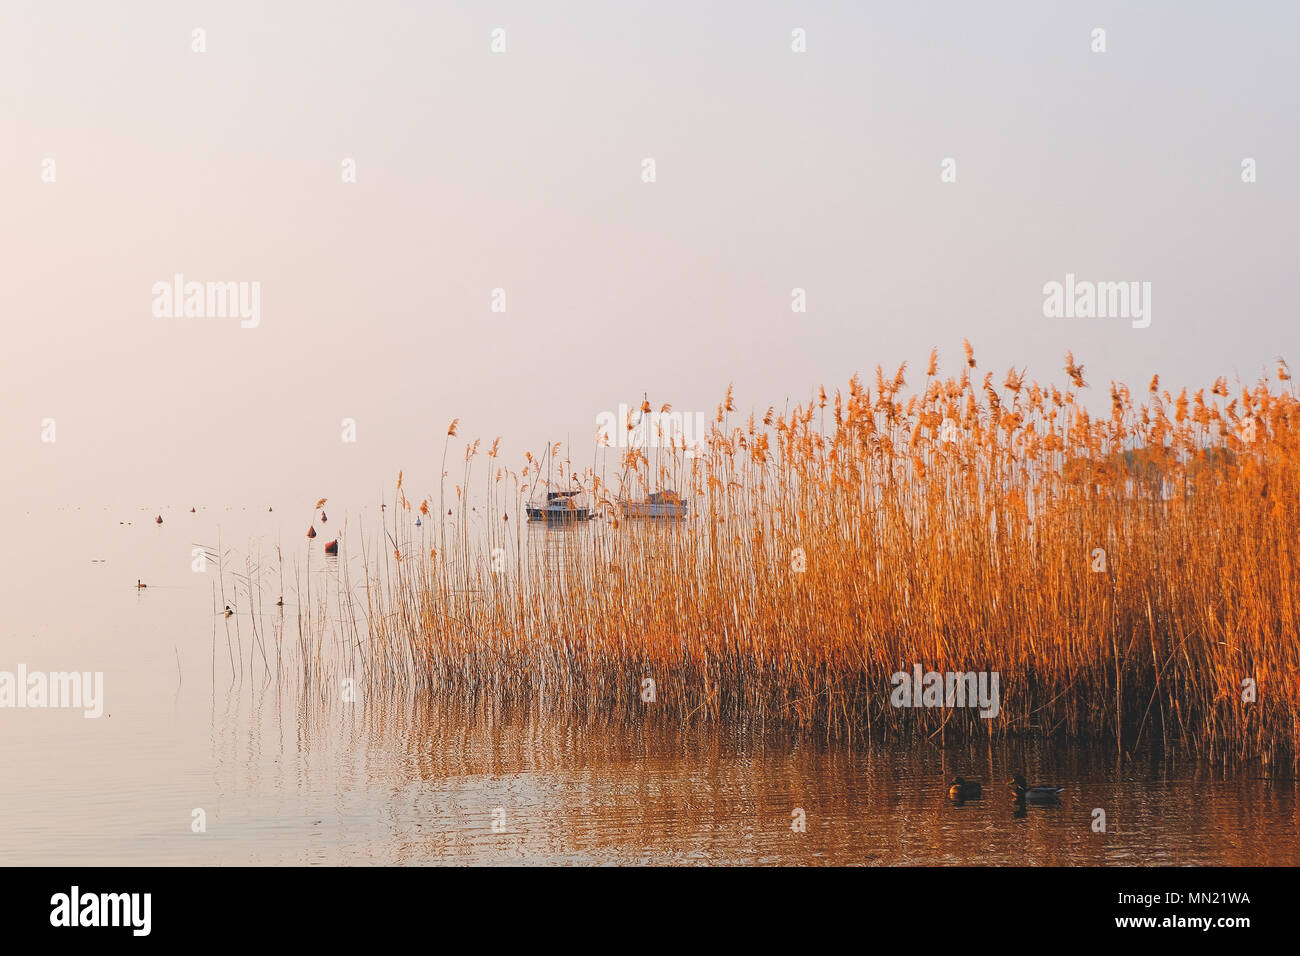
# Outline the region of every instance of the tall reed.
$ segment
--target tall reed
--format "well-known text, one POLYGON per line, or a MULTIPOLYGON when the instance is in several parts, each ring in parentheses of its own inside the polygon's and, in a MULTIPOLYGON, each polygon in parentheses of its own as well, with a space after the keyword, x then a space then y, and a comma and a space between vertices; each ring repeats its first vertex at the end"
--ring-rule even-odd
POLYGON ((1052 735, 1112 739, 1125 749, 1156 741, 1215 759, 1294 760, 1300 714, 1300 557, 1300 407, 1280 358, 1275 383, 1172 392, 1153 379, 1139 402, 1123 384, 1110 384, 1110 415, 1094 417, 1085 406, 1083 369, 1067 354, 1063 387, 1026 382, 1022 372, 980 375, 968 343, 959 376, 941 377, 933 351, 921 386, 906 394, 905 366, 798 406, 739 418, 729 388, 699 455, 678 444, 653 456, 632 448, 623 457, 624 486, 610 490, 592 469, 577 477, 592 502, 611 504, 615 491, 673 489, 690 499, 691 517, 682 523, 634 522, 536 532, 521 528, 522 504, 545 487, 541 461, 529 455, 519 473, 504 468, 491 447, 481 496, 470 494, 479 443, 467 446, 453 508, 439 508, 437 534, 425 534, 430 509, 407 500, 400 483, 385 525, 386 560, 366 558, 364 675, 371 686, 415 688, 430 695, 525 700, 570 711, 777 723, 836 736, 1052 735), (916 664, 935 671, 997 671, 1002 713, 990 721, 973 710, 893 708, 891 676, 916 664))

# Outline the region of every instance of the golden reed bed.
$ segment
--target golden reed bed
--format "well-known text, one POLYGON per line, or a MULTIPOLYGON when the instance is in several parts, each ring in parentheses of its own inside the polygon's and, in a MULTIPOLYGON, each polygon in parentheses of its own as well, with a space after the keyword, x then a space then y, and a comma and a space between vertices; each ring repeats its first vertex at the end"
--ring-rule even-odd
MULTIPOLYGON (((522 501, 539 491, 547 471, 532 456, 518 474, 499 465, 495 443, 477 477, 478 442, 466 449, 462 476, 442 501, 413 505, 399 487, 384 530, 386 553, 365 559, 369 632, 360 666, 371 686, 412 688, 435 695, 490 696, 586 713, 777 723, 830 735, 961 737, 1037 734, 1112 740, 1125 749, 1156 742, 1218 760, 1294 761, 1300 708, 1300 560, 1300 410, 1282 359, 1273 384, 1170 391, 1153 378, 1142 396, 1112 383, 1110 415, 1095 418, 1085 410, 1083 369, 1067 354, 1063 388, 979 373, 968 343, 960 376, 941 378, 933 351, 922 383, 906 393, 904 368, 785 411, 738 417, 729 388, 700 456, 680 449, 628 450, 617 465, 632 487, 675 489, 691 499, 692 518, 682 523, 626 523, 539 534, 519 527, 522 501), (998 672, 1001 700, 996 719, 969 708, 891 707, 892 675, 920 664, 927 671, 998 672), (430 532, 418 546, 409 526, 418 513, 430 532)), ((597 503, 615 498, 593 465, 578 478, 597 503)))

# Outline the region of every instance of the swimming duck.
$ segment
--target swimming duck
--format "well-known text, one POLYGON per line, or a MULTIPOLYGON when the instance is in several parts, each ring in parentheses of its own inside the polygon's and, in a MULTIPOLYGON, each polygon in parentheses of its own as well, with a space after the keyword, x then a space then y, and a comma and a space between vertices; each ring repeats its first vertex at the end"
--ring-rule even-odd
POLYGON ((956 800, 978 798, 982 796, 982 784, 977 781, 967 781, 957 775, 949 790, 950 798, 956 800))
POLYGON ((328 555, 338 555, 338 540, 336 539, 325 544, 324 553, 328 555))
POLYGON ((1057 802, 1064 788, 1059 786, 1047 785, 1028 786, 1023 775, 1017 772, 1009 783, 1018 800, 1026 800, 1030 802, 1044 803, 1057 802))
POLYGON ((277 607, 283 607, 284 605, 283 598, 281 595, 280 597, 276 604, 277 607))
POLYGON ((306 536, 310 539, 316 537, 316 533, 314 529, 314 526, 310 526, 306 536))

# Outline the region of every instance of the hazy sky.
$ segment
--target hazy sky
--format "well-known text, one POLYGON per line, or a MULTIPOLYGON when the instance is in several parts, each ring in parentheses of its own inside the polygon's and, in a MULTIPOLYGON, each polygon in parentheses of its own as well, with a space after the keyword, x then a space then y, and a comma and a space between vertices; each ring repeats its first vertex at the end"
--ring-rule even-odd
POLYGON ((502 438, 506 461, 568 434, 587 461, 597 414, 640 399, 711 413, 731 380, 741 409, 785 404, 907 359, 918 382, 931 345, 954 372, 968 336, 983 370, 1028 366, 1031 377, 1062 381, 1062 353, 1072 348, 1104 403, 1108 379, 1208 385, 1220 373, 1251 380, 1280 353, 1297 362, 1296 236, 1300 219, 1300 6, 1293 3, 1090 3, 458 2, 3 2, 0 15, 0 289, 5 338, 0 365, 0 488, 9 503, 218 504, 377 495, 404 468, 417 492, 434 487, 447 422, 459 416, 462 437, 502 438), (1070 272, 1085 280, 1151 282, 1151 321, 1043 318, 1043 285, 1070 272), (260 282, 260 325, 243 329, 237 317, 155 318, 152 287, 179 272, 190 280, 260 282), (807 313, 791 312, 793 288, 806 289, 807 313), (356 419, 357 442, 341 441, 341 419, 356 419), (1257 161, 1257 183, 1241 182, 1245 157, 1257 161), (955 159, 957 182, 940 182, 944 158, 955 159), (506 290, 506 312, 491 311, 493 288, 506 290), (1091 52, 1093 29, 1106 30, 1106 52, 1091 52), (43 419, 56 420, 56 442, 41 442, 43 419), (343 159, 355 159, 357 182, 342 182, 343 159), (206 53, 192 52, 194 28, 206 30, 206 53), (793 29, 806 30, 806 53, 792 51, 793 29), (642 182, 643 159, 655 159, 657 181, 642 182), (505 53, 491 51, 493 29, 505 30, 505 53))

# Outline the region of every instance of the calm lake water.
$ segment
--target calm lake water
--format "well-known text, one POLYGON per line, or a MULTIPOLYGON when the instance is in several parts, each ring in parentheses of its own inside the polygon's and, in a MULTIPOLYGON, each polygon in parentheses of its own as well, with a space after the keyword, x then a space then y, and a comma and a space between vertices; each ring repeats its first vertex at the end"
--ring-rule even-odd
MULTIPOLYGON (((155 510, 85 509, 18 516, 0 560, 7 609, 0 638, 0 671, 104 671, 105 716, 86 720, 79 711, 0 709, 0 864, 555 864, 1300 864, 1300 784, 1266 779, 1257 768, 1236 773, 1150 755, 1121 763, 1110 749, 1041 745, 869 748, 759 729, 650 723, 594 724, 521 711, 499 712, 436 700, 384 699, 345 704, 268 679, 245 615, 229 620, 213 612, 215 572, 193 573, 191 548, 221 541, 240 568, 249 552, 273 559, 277 539, 304 579, 309 547, 314 591, 338 581, 339 566, 321 559, 321 547, 341 522, 308 546, 300 517, 210 508, 190 516, 187 506, 164 510, 165 525, 154 525, 155 510), (1062 804, 1018 811, 1002 783, 1020 767, 1035 781, 1065 785, 1062 804), (954 774, 985 782, 985 798, 956 807, 945 794, 954 774), (1092 832, 1093 808, 1107 811, 1107 833, 1092 832), (196 808, 205 812, 206 832, 191 831, 196 808), (804 810, 806 832, 791 830, 794 810, 804 810), (232 678, 229 653, 238 654, 243 673, 232 678)), ((289 619, 297 596, 285 593, 289 619)))

